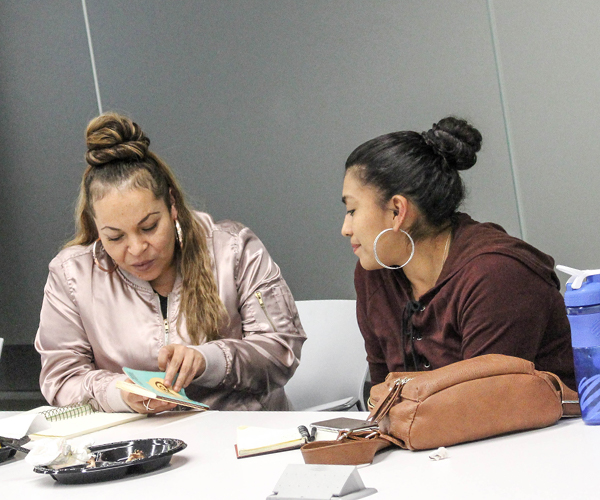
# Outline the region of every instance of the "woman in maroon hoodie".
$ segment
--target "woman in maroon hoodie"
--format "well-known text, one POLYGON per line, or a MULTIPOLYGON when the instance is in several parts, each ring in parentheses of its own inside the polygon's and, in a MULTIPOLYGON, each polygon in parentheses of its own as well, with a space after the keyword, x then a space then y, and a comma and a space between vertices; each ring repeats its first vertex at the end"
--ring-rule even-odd
POLYGON ((405 131, 387 134, 368 141, 352 152, 346 163, 343 198, 347 211, 341 234, 350 238, 353 250, 359 259, 355 272, 358 321, 365 341, 372 382, 382 382, 388 372, 435 369, 460 360, 488 353, 512 355, 533 361, 537 369, 555 372, 571 387, 575 386, 569 324, 552 258, 519 239, 509 236, 499 225, 477 222, 457 210, 464 197, 464 186, 458 171, 473 167, 482 141, 481 134, 464 120, 448 116, 424 133, 405 131))

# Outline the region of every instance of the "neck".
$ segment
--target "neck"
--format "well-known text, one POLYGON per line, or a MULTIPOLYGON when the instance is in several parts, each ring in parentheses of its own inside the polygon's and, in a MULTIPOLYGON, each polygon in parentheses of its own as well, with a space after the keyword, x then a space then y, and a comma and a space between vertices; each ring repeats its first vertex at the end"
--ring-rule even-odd
POLYGON ((163 296, 167 296, 172 290, 174 286, 176 278, 177 273, 175 265, 172 265, 162 273, 159 277, 152 281, 150 283, 153 289, 158 293, 163 296))
POLYGON ((448 228, 436 236, 418 241, 415 246, 415 253, 413 259, 404 267, 404 272, 412 286, 414 300, 418 300, 425 293, 429 290, 434 287, 439 277, 448 254, 451 241, 452 229, 448 228))

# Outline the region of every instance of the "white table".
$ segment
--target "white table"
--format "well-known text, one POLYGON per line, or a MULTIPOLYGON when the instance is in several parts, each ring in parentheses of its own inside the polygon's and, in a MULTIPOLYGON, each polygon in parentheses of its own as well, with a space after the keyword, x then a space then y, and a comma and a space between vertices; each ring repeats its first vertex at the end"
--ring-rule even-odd
MULTIPOLYGON (((115 481, 82 485, 65 485, 57 483, 49 476, 34 473, 19 453, 16 458, 0 465, 0 490, 2 498, 39 498, 45 500, 61 498, 71 493, 85 498, 120 499, 141 499, 173 497, 207 499, 266 499, 287 465, 304 463, 300 451, 296 450, 240 459, 236 458, 234 450, 237 425, 247 425, 286 428, 340 415, 332 413, 276 412, 208 412, 191 415, 161 415, 98 432, 94 435, 97 444, 136 438, 161 437, 180 438, 189 445, 185 450, 173 456, 170 465, 152 473, 134 476, 115 481)), ((450 447, 448 459, 435 462, 428 458, 429 452, 412 452, 395 448, 378 453, 372 465, 358 467, 365 486, 377 488, 378 493, 367 498, 380 499, 527 499, 562 500, 600 497, 600 486, 594 482, 600 475, 597 456, 600 449, 600 427, 586 426, 580 419, 570 419, 545 429, 526 432, 450 447)), ((363 419, 367 414, 355 412, 346 415, 363 419)))

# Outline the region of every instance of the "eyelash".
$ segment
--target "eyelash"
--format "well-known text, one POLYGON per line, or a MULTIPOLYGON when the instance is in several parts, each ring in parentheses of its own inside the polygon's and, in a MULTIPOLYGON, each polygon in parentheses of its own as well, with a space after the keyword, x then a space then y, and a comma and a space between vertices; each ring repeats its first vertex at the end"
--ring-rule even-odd
POLYGON ((351 215, 352 217, 353 213, 354 215, 355 209, 351 209, 353 210, 349 210, 345 213, 347 213, 347 215, 351 215))
MULTIPOLYGON (((147 228, 143 228, 142 231, 147 233, 152 231, 157 228, 158 222, 147 228)), ((115 242, 119 241, 122 237, 122 235, 119 236, 115 238, 108 238, 108 241, 115 242)))

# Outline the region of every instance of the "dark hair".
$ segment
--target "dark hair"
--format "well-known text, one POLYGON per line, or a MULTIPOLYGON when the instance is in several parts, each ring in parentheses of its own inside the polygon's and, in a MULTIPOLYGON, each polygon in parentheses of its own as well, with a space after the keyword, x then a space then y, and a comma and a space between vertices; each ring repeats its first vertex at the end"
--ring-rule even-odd
POLYGON ((458 171, 471 168, 476 163, 476 153, 481 149, 482 134, 464 120, 453 117, 447 117, 438 122, 427 132, 400 131, 380 136, 362 144, 351 153, 346 162, 346 171, 351 168, 356 168, 356 172, 363 183, 375 187, 381 195, 381 201, 383 205, 396 194, 403 195, 417 206, 425 220, 418 221, 411 229, 412 237, 419 238, 433 231, 440 231, 448 226, 465 196, 465 188, 458 171))
POLYGON ((219 327, 227 318, 227 313, 219 295, 204 231, 186 202, 184 194, 172 171, 167 164, 149 149, 150 140, 136 123, 129 118, 115 113, 106 113, 91 120, 86 130, 87 151, 85 157, 88 165, 83 175, 75 217, 76 221, 76 235, 66 246, 90 245, 99 237, 94 218, 94 202, 105 196, 107 192, 116 187, 147 189, 153 193, 156 199, 162 199, 169 208, 172 195, 183 236, 183 249, 175 244, 175 251, 178 255, 178 265, 183 278, 181 305, 181 313, 178 317, 178 326, 185 316, 187 331, 192 343, 198 345, 202 339, 209 341, 219 338, 219 327))

